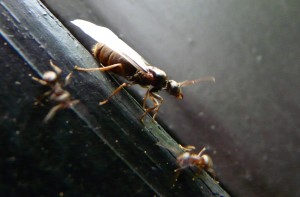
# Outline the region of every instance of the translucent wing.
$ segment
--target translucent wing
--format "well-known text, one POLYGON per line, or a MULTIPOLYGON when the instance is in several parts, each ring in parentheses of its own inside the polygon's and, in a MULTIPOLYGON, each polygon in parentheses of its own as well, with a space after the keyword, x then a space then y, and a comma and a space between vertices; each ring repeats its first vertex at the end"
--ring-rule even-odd
POLYGON ((87 21, 79 19, 74 20, 70 22, 77 26, 88 35, 98 42, 104 44, 121 55, 122 56, 134 66, 138 69, 140 69, 146 72, 148 71, 148 67, 150 64, 144 59, 135 51, 123 41, 119 39, 117 35, 112 32, 112 31, 105 27, 99 26, 87 21))

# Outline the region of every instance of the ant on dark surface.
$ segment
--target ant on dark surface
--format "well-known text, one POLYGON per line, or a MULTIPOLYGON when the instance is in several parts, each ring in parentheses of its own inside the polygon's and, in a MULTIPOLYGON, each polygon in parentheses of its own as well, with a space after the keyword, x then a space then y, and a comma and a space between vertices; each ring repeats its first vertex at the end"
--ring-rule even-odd
MULTIPOLYGON (((37 77, 32 77, 32 79, 36 81, 42 85, 50 87, 51 89, 43 94, 41 98, 43 98, 42 99, 46 97, 51 101, 55 103, 57 103, 48 113, 42 122, 46 123, 50 120, 55 116, 56 112, 62 109, 68 108, 75 104, 76 104, 80 101, 78 100, 72 100, 71 95, 68 91, 64 89, 65 86, 69 84, 72 74, 72 73, 68 74, 64 80, 62 81, 60 80, 60 76, 62 72, 63 71, 50 60, 50 64, 54 71, 47 71, 43 74, 42 79, 36 78, 37 77)), ((36 104, 41 102, 39 100, 36 104)))
POLYGON ((184 169, 188 167, 196 167, 198 170, 198 174, 197 172, 196 177, 203 169, 210 173, 215 179, 215 172, 213 168, 213 162, 210 156, 206 154, 204 154, 202 153, 206 150, 205 146, 198 154, 190 152, 196 148, 193 146, 188 146, 184 147, 180 145, 179 145, 181 149, 185 151, 185 152, 179 155, 176 159, 179 166, 179 168, 175 169, 174 172, 177 173, 177 177, 179 176, 179 172, 184 169))

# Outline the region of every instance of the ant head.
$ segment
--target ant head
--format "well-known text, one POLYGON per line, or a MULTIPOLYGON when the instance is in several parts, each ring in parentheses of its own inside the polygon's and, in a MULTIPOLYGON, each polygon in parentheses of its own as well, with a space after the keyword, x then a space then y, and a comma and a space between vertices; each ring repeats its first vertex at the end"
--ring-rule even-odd
POLYGON ((167 82, 166 91, 170 94, 174 96, 178 99, 183 99, 183 95, 181 90, 181 86, 180 83, 177 82, 173 80, 168 80, 167 82))
POLYGON ((48 71, 44 73, 42 78, 44 78, 42 79, 49 83, 53 83, 53 82, 57 81, 58 77, 58 75, 53 71, 48 71))
POLYGON ((168 80, 167 83, 166 89, 170 94, 174 96, 178 99, 183 99, 183 94, 181 88, 182 87, 190 85, 201 82, 206 81, 210 81, 215 82, 215 78, 213 77, 206 77, 204 78, 199 79, 195 80, 185 81, 179 83, 173 80, 168 80))

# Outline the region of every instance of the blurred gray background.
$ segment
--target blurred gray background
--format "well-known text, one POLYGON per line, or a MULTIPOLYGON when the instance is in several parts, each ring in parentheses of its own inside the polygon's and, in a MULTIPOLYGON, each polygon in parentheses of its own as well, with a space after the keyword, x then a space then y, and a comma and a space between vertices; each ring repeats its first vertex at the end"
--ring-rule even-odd
MULTIPOLYGON (((300 0, 278 0, 274 1, 258 0, 247 1, 231 0, 220 1, 216 0, 186 1, 172 0, 160 1, 156 0, 148 1, 129 0, 125 1, 113 0, 63 0, 44 0, 44 2, 64 23, 72 32, 80 32, 69 21, 78 18, 87 20, 110 28, 145 58, 150 63, 166 71, 171 79, 182 81, 212 75, 216 77, 216 83, 205 83, 184 88, 184 99, 180 101, 165 93, 161 93, 165 100, 157 119, 183 144, 196 146, 199 150, 205 145, 214 161, 217 178, 225 189, 233 196, 300 196, 300 148, 299 141, 300 93, 298 89, 300 68, 300 0)), ((137 99, 140 101, 146 90, 136 87, 137 99)))

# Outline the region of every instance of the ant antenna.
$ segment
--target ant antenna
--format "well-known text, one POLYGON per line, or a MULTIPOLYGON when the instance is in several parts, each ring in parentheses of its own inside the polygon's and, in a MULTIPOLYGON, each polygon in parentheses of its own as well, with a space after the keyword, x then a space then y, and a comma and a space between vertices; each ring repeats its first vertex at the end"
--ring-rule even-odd
POLYGON ((187 80, 179 83, 179 86, 182 87, 198 83, 208 81, 215 82, 215 78, 211 76, 207 76, 209 77, 205 77, 195 80, 187 80))

